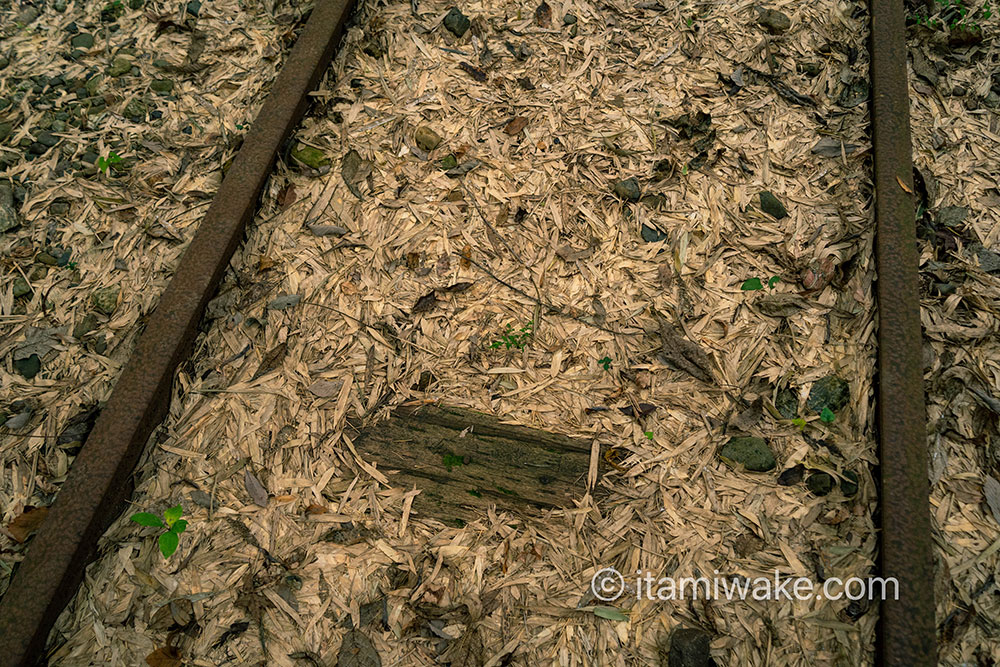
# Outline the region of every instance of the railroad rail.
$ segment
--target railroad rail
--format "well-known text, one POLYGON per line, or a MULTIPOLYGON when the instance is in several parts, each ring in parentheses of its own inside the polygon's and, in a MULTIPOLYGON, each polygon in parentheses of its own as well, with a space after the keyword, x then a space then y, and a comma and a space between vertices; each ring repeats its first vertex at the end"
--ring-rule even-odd
MULTIPOLYGON (((177 366, 189 355, 206 305, 216 290, 250 220, 279 150, 304 115, 308 99, 330 62, 353 4, 350 0, 317 0, 311 15, 167 289, 164 293, 100 416, 0 604, 0 655, 10 667, 30 667, 43 659, 46 640, 57 617, 76 592, 101 535, 120 514, 133 490, 132 474, 150 435, 165 415, 177 366)), ((877 664, 919 667, 937 664, 929 496, 926 459, 917 265, 903 7, 902 0, 874 0, 870 3, 871 111, 874 164, 879 325, 878 334, 878 402, 880 463, 880 575, 899 581, 899 599, 881 602, 877 651, 877 664)))

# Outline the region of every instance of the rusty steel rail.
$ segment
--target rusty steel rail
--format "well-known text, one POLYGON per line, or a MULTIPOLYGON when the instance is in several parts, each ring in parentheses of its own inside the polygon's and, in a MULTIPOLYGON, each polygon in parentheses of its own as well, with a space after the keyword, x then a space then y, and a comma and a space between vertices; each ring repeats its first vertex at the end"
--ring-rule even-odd
POLYGON ((132 473, 153 429, 160 423, 167 410, 176 368, 189 355, 208 301, 217 289, 248 222, 254 217, 260 195, 281 148, 300 121, 308 105, 308 97, 330 64, 354 0, 316 0, 312 13, 270 91, 169 285, 165 290, 88 439, 73 464, 39 533, 35 536, 0 605, 0 662, 6 667, 27 667, 41 661, 52 625, 78 589, 87 564, 94 558, 98 539, 123 510, 133 490, 132 473))
POLYGON ((880 576, 898 580, 898 599, 881 602, 876 664, 894 667, 930 667, 937 664, 934 581, 925 423, 921 324, 918 285, 918 257, 912 196, 913 178, 903 0, 874 0, 870 1, 870 69, 872 84, 871 115, 874 164, 878 317, 878 404, 880 480, 880 576))
MULTIPOLYGON (((319 0, 176 272, 163 295, 92 432, 0 604, 0 655, 5 666, 29 667, 41 659, 51 627, 82 581, 85 566, 93 559, 98 538, 121 512, 132 489, 132 473, 151 432, 166 414, 175 370, 190 350, 207 303, 215 291, 250 219, 278 152, 300 120, 312 90, 330 62, 353 0, 319 0)), ((915 231, 905 41, 902 0, 872 0, 870 41, 872 93, 871 108, 875 189, 878 312, 878 407, 880 454, 881 575, 899 581, 899 598, 881 603, 877 650, 878 664, 918 667, 936 665, 936 647, 930 522, 915 231)))

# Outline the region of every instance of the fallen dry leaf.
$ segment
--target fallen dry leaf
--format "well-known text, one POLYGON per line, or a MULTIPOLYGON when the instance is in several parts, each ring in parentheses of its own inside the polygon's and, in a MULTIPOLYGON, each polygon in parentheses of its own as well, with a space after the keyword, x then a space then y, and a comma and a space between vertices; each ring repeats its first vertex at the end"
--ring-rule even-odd
POLYGON ((906 192, 913 195, 913 191, 903 182, 901 178, 897 175, 896 179, 901 188, 906 192))
POLYGON ((526 117, 520 116, 514 118, 508 122, 504 130, 505 133, 511 136, 514 136, 518 134, 526 127, 528 120, 526 117))
POLYGON ((31 507, 26 509, 22 514, 11 521, 7 528, 10 533, 18 542, 23 544, 30 536, 38 530, 46 518, 49 511, 49 507, 43 507, 37 508, 31 507))
POLYGON ((552 20, 552 8, 544 0, 538 7, 535 12, 535 18, 538 25, 544 28, 550 28, 552 20))
POLYGON ((255 504, 261 507, 267 508, 268 493, 262 483, 248 470, 244 470, 244 481, 246 490, 255 504))
POLYGON ((171 646, 166 646, 157 649, 148 655, 145 660, 150 667, 180 667, 182 663, 182 658, 178 649, 171 646))

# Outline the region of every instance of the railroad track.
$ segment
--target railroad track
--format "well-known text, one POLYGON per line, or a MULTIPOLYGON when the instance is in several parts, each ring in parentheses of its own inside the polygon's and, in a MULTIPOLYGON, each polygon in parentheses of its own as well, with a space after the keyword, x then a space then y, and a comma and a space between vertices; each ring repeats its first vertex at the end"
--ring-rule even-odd
MULTIPOLYGON (((353 5, 349 0, 317 0, 315 7, 172 280, 165 291, 105 407, 0 604, 0 655, 5 666, 27 667, 39 661, 52 626, 81 583, 86 565, 94 558, 97 540, 120 514, 133 490, 132 473, 149 437, 165 414, 176 369, 191 350, 205 307, 216 290, 256 206, 279 150, 302 118, 312 92, 331 60, 353 5)), ((935 612, 926 452, 916 247, 903 6, 901 0, 874 0, 870 3, 871 117, 873 138, 878 286, 878 401, 880 460, 880 575, 899 581, 899 599, 881 602, 877 652, 878 664, 916 667, 936 664, 935 612)))

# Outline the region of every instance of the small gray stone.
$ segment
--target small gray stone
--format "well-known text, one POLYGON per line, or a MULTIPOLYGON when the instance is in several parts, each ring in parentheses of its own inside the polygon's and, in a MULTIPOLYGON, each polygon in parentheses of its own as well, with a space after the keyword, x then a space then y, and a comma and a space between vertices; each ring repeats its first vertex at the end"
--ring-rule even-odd
POLYGON ((798 398, 796 392, 791 389, 786 387, 778 391, 775 400, 775 407, 784 419, 794 419, 798 417, 798 398))
POLYGON ((60 140, 48 132, 41 132, 37 138, 38 142, 42 144, 47 147, 52 147, 56 145, 60 140))
POLYGON ((70 206, 69 202, 61 201, 54 201, 49 207, 49 212, 54 215, 65 215, 69 212, 70 206))
POLYGON ((823 472, 816 472, 807 479, 806 484, 810 491, 817 496, 824 496, 829 494, 833 487, 834 481, 832 477, 827 473, 823 472))
POLYGON ((769 191, 762 191, 759 195, 761 210, 771 216, 777 219, 788 217, 788 212, 779 200, 769 191))
POLYGON ((781 34, 785 32, 790 28, 791 24, 790 18, 782 12, 775 10, 758 8, 759 17, 758 18, 758 24, 765 28, 771 34, 781 34))
MULTIPOLYGON (((674 631, 670 638, 668 658, 666 664, 670 667, 707 667, 711 664, 710 647, 711 639, 709 635, 700 630, 691 628, 681 628, 674 631)), ((662 658, 660 664, 663 664, 662 658)))
POLYGON ((841 409, 847 405, 850 395, 849 383, 835 375, 828 375, 816 381, 811 388, 807 402, 807 407, 817 413, 821 413, 825 408, 836 414, 841 409))
POLYGON ((93 313, 87 313, 79 323, 73 328, 73 337, 79 339, 83 338, 83 336, 97 328, 98 323, 97 318, 93 313))
POLYGON ((12 133, 13 129, 13 123, 9 122, 0 122, 0 143, 4 142, 12 133))
POLYGON ((94 307, 99 311, 109 316, 113 314, 117 307, 120 290, 119 286, 112 286, 101 288, 94 291, 91 295, 91 301, 94 307))
POLYGON ((144 102, 138 98, 134 98, 129 101, 124 110, 124 115, 128 118, 135 118, 137 117, 144 120, 147 112, 147 108, 144 102))
POLYGON ((640 200, 641 196, 641 190, 637 179, 633 177, 628 179, 618 181, 613 188, 614 193, 619 197, 627 201, 636 202, 640 200))
POLYGON ((843 477, 838 481, 843 494, 848 497, 853 496, 858 492, 859 486, 859 479, 857 474, 849 470, 847 470, 842 473, 843 477))
POLYGON ((116 56, 113 61, 112 64, 108 69, 108 75, 114 77, 119 77, 131 72, 132 64, 131 60, 123 56, 116 56))
POLYGON ((1000 273, 1000 254, 997 253, 984 248, 981 248, 978 252, 978 258, 981 270, 988 273, 1000 273))
POLYGON ((414 136, 417 146, 422 150, 429 152, 435 149, 441 143, 442 138, 430 128, 426 126, 422 126, 417 128, 414 136))
POLYGON ((991 108, 997 108, 1000 104, 1000 96, 995 92, 991 90, 983 99, 983 103, 986 107, 991 108))
POLYGON ((0 234, 15 228, 20 225, 20 221, 14 205, 13 196, 13 191, 9 183, 5 182, 0 182, 0 234))
POLYGON ((968 208, 960 206, 948 206, 940 209, 936 217, 937 224, 949 227, 955 227, 959 225, 964 221, 968 214, 968 208))
POLYGON ((29 409, 6 420, 3 426, 12 431, 16 431, 25 427, 30 421, 32 413, 29 409))
POLYGON ((36 7, 30 5, 23 8, 17 16, 16 21, 25 25, 33 23, 38 17, 40 13, 36 7))
POLYGON ((325 165, 330 165, 330 159, 320 150, 303 144, 299 144, 292 150, 291 155, 294 160, 304 165, 317 169, 325 165))
POLYGON ((774 469, 777 464, 773 453, 762 438, 754 437, 734 437, 722 449, 719 454, 722 460, 732 465, 741 464, 749 471, 764 472, 774 469))
POLYGON ((169 79, 157 79, 150 83, 150 88, 155 92, 161 95, 167 95, 171 93, 175 83, 169 79))
POLYGON ((55 11, 61 13, 65 12, 67 8, 67 4, 66 0, 55 0, 53 7, 55 11))
POLYGON ((199 0, 192 0, 187 4, 186 9, 187 13, 195 17, 199 16, 202 4, 199 0))
POLYGON ((72 47, 80 49, 88 49, 94 47, 95 39, 93 35, 89 33, 80 33, 73 36, 70 41, 72 47))
POLYGON ((576 16, 568 12, 563 19, 565 25, 571 25, 576 24, 578 20, 576 16))
POLYGON ((15 370, 24 377, 29 380, 35 377, 41 369, 41 360, 37 354, 32 354, 25 358, 14 360, 13 365, 15 370))
POLYGON ((30 295, 32 290, 29 284, 25 278, 21 276, 17 276, 13 282, 13 295, 15 299, 30 295))
POLYGON ((471 26, 471 21, 456 7, 452 7, 445 17, 443 22, 446 29, 453 33, 457 37, 461 38, 471 26))

